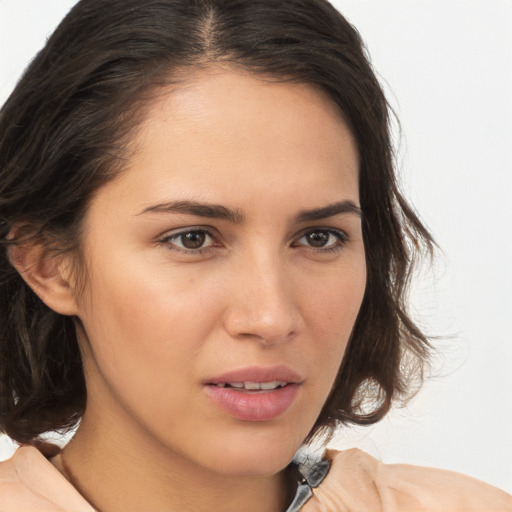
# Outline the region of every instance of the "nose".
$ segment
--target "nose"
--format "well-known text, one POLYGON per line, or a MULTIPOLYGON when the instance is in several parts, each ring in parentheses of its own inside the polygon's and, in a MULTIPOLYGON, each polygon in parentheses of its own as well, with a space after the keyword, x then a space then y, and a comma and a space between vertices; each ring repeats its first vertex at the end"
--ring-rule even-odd
POLYGON ((230 300, 224 316, 224 329, 235 339, 253 339, 263 344, 268 345, 287 342, 295 338, 303 330, 304 322, 299 305, 299 298, 292 279, 285 265, 281 263, 278 257, 269 258, 263 256, 246 262, 233 272, 230 289, 230 300))

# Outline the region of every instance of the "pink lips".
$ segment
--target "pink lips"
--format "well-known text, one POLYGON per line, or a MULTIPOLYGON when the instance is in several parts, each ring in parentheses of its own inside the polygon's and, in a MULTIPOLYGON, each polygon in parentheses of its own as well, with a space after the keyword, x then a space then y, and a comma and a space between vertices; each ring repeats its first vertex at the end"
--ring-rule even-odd
POLYGON ((246 421, 269 421, 276 418, 285 412, 294 402, 303 379, 295 372, 284 366, 276 366, 272 367, 252 367, 231 371, 206 381, 205 391, 216 405, 235 418, 246 421), (263 389, 255 391, 242 388, 236 388, 222 385, 229 383, 266 383, 275 381, 286 382, 285 386, 270 390, 263 389))

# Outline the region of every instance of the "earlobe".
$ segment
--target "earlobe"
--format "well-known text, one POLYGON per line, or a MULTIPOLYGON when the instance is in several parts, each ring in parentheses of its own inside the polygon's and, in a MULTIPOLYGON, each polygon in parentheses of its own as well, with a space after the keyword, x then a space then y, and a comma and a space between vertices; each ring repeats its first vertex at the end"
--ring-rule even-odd
POLYGON ((42 243, 21 242, 13 245, 9 248, 9 255, 11 263, 17 270, 28 285, 50 309, 63 315, 77 315, 78 311, 71 275, 70 254, 54 254, 42 243))

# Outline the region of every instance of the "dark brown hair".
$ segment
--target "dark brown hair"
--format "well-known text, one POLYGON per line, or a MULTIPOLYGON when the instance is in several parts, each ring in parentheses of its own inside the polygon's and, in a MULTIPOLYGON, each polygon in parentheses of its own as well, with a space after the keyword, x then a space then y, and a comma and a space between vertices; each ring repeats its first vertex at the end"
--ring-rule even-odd
POLYGON ((78 249, 81 222, 93 192, 122 171, 126 145, 139 117, 136 113, 158 87, 173 82, 182 70, 218 63, 242 69, 268 79, 313 84, 323 89, 339 108, 357 140, 360 159, 360 199, 363 212, 363 232, 367 261, 367 285, 363 303, 333 390, 310 435, 339 423, 371 424, 384 417, 394 399, 407 396, 413 376, 418 380, 430 345, 407 314, 405 300, 408 280, 418 251, 432 248, 432 239, 399 192, 396 181, 389 130, 389 108, 356 30, 326 0, 82 0, 72 9, 31 64, 0 112, 0 361, 0 428, 15 440, 26 443, 46 431, 70 428, 80 419, 86 404, 86 388, 73 319, 53 312, 29 288, 9 261, 8 246, 36 235, 60 251, 78 249), (28 228, 12 240, 12 227, 21 225, 28 228))

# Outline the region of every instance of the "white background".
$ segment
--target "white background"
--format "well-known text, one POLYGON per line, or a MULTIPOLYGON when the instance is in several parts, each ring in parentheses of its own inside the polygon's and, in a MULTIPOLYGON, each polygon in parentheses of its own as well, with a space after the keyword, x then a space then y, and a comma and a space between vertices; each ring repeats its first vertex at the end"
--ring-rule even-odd
MULTIPOLYGON (((512 2, 504 0, 340 0, 333 2, 358 29, 366 41, 374 66, 402 123, 403 134, 399 142, 399 164, 404 189, 443 249, 433 270, 428 268, 412 293, 413 310, 428 333, 443 337, 433 342, 440 350, 438 369, 409 407, 392 413, 384 422, 371 428, 342 430, 333 443, 340 448, 359 446, 387 462, 403 462, 442 467, 470 474, 512 491, 512 338, 510 324, 512 309, 512 2)), ((27 63, 70 7, 74 0, 0 0, 0 102, 4 101, 27 63)), ((8 457, 13 448, 5 438, 0 440, 0 459, 8 457)))

